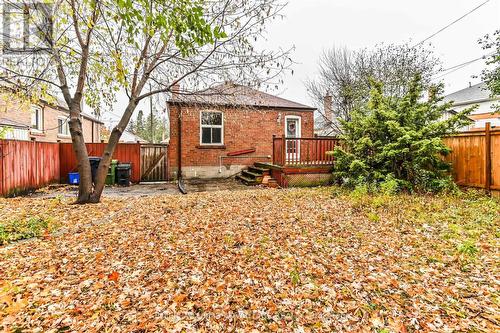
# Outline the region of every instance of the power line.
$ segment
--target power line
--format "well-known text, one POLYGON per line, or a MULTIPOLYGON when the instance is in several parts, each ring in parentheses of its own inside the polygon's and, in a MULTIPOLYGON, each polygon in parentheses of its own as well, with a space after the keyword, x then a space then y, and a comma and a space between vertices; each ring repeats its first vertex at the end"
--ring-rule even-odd
POLYGON ((437 79, 446 76, 471 64, 477 61, 485 59, 489 56, 490 56, 495 53, 493 52, 482 56, 453 66, 445 69, 440 70, 439 72, 434 75, 437 75, 442 73, 444 73, 434 78, 437 79))
POLYGON ((479 60, 484 59, 491 54, 487 55, 484 55, 480 57, 473 59, 457 65, 441 70, 440 72, 445 72, 449 70, 456 69, 454 68, 461 67, 463 65, 467 65, 475 62, 479 60))
POLYGON ((445 69, 440 70, 440 72, 445 72, 454 69, 458 67, 462 68, 463 67, 466 65, 468 65, 480 60, 484 60, 488 57, 494 54, 496 52, 492 52, 488 54, 482 56, 456 65, 445 69))
POLYGON ((442 28, 439 30, 415 45, 416 46, 423 44, 426 41, 432 38, 438 34, 445 30, 454 24, 458 22, 478 9, 483 6, 491 0, 487 0, 460 17, 442 28))
POLYGON ((465 65, 460 66, 462 67, 458 67, 448 72, 438 76, 433 79, 438 79, 448 75, 461 69, 467 66, 467 64, 465 65))

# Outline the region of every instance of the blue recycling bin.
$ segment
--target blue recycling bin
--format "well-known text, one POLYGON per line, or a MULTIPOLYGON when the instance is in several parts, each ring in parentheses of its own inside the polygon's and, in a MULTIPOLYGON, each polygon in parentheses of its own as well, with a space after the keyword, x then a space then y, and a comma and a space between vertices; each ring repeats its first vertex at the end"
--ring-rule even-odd
POLYGON ((79 173, 77 172, 73 172, 75 173, 69 173, 68 176, 69 180, 69 184, 76 185, 78 185, 80 180, 79 173))

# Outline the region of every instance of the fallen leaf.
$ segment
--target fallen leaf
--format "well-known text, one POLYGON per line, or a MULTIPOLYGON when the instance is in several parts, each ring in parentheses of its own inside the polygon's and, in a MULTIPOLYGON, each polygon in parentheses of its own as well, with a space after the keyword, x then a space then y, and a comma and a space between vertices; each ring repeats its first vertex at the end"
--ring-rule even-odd
POLYGON ((115 282, 116 284, 118 281, 119 277, 119 273, 115 271, 114 271, 108 275, 108 279, 115 282))
POLYGON ((173 300, 175 300, 173 301, 177 303, 181 303, 183 302, 187 299, 187 295, 185 294, 179 294, 175 296, 173 300))

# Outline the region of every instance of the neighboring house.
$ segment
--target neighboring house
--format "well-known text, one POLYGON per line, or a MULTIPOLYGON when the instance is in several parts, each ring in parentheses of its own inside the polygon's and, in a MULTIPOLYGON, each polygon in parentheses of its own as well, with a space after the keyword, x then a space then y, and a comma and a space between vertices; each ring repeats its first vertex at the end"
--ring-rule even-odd
POLYGON ((148 143, 148 141, 144 139, 129 131, 125 130, 122 134, 119 141, 121 143, 148 143))
POLYGON ((20 140, 29 141, 29 126, 6 119, 0 117, 0 139, 5 139, 20 140))
POLYGON ((179 166, 179 157, 183 178, 220 178, 234 175, 255 162, 269 162, 273 152, 273 136, 302 137, 314 137, 314 108, 271 95, 248 87, 228 83, 200 92, 195 95, 181 95, 175 90, 171 100, 167 102, 169 111, 170 139, 168 154, 170 177, 177 177, 179 166), (229 157, 228 153, 238 156, 229 157))
MULTIPOLYGON (((41 100, 35 104, 19 100, 12 93, 4 92, 0 97, 0 118, 21 125, 29 127, 29 139, 38 141, 49 142, 71 142, 68 122, 69 118, 69 111, 62 102, 57 102, 58 106, 41 100)), ((86 114, 82 114, 82 123, 85 142, 100 142, 100 134, 103 123, 94 117, 86 114)))
POLYGON ((500 96, 493 98, 490 96, 490 92, 484 82, 478 84, 469 86, 469 87, 450 94, 444 97, 444 102, 453 102, 452 108, 444 117, 448 117, 453 114, 461 111, 472 106, 477 105, 477 108, 470 114, 469 118, 475 122, 463 130, 471 130, 484 128, 486 122, 490 122, 492 127, 495 126, 500 126, 500 112, 494 112, 494 108, 491 106, 500 104, 500 96))

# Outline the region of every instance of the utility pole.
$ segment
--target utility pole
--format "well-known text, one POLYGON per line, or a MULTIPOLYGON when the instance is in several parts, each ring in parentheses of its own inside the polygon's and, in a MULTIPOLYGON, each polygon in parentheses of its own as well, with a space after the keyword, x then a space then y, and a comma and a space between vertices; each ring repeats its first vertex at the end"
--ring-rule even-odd
MULTIPOLYGON (((150 129, 151 139, 151 143, 155 143, 154 140, 154 128, 153 107, 153 103, 152 99, 153 97, 151 94, 150 99, 150 129)), ((150 93, 152 90, 151 83, 149 83, 150 93)))

